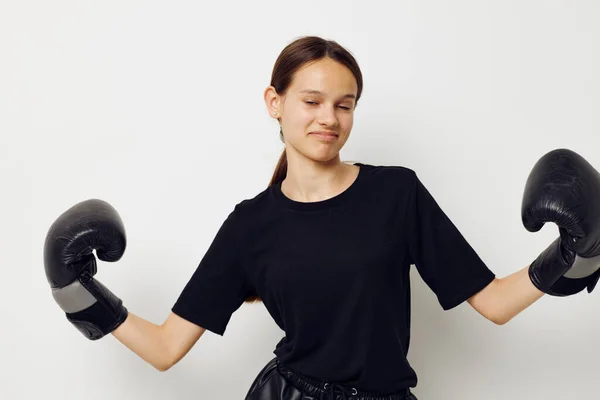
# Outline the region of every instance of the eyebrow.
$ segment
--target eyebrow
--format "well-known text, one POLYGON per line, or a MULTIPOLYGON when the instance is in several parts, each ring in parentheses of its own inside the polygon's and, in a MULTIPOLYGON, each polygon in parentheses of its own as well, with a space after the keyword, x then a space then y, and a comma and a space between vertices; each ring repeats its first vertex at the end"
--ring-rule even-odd
MULTIPOLYGON (((299 93, 303 93, 319 95, 323 95, 322 91, 307 89, 299 92, 299 93)), ((346 94, 342 97, 345 98, 349 98, 354 99, 357 97, 353 94, 346 94)))

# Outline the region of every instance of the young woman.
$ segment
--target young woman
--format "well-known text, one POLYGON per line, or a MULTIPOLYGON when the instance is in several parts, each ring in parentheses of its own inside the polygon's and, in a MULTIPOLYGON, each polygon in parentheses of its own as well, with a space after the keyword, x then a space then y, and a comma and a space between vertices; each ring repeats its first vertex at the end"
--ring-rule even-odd
POLYGON ((274 350, 275 357, 262 369, 246 395, 246 400, 357 399, 413 400, 417 377, 406 358, 410 337, 410 300, 409 267, 414 265, 446 311, 466 301, 485 318, 502 325, 547 293, 562 296, 593 289, 598 277, 600 247, 600 180, 596 171, 577 155, 565 150, 554 152, 539 161, 528 180, 524 200, 524 221, 529 230, 539 230, 545 221, 555 221, 562 233, 533 263, 509 276, 499 279, 483 262, 432 197, 415 172, 405 167, 342 163, 339 153, 351 134, 354 115, 363 87, 362 74, 354 57, 337 43, 317 37, 302 37, 289 44, 278 57, 264 98, 269 114, 278 121, 285 148, 269 186, 253 198, 241 201, 230 213, 163 324, 158 326, 128 311, 115 295, 93 278, 97 264, 89 249, 96 248, 100 260, 118 261, 125 247, 125 233, 117 211, 98 199, 80 203, 62 215, 49 231, 45 251, 46 270, 55 298, 73 324, 92 340, 110 333, 145 360, 163 372, 178 362, 207 330, 223 335, 232 314, 245 302, 262 302, 285 334, 274 350))

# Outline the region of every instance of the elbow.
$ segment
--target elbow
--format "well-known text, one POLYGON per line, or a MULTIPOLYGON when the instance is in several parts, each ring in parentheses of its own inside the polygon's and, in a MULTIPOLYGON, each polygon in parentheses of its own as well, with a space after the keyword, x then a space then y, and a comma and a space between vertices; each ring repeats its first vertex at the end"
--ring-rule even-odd
POLYGON ((164 360, 164 361, 152 364, 153 367, 160 372, 165 372, 167 371, 177 363, 170 360, 164 360))
POLYGON ((157 364, 153 365, 155 369, 159 371, 160 372, 165 372, 169 370, 173 365, 174 364, 169 363, 165 363, 163 364, 157 364))
POLYGON ((499 314, 497 315, 493 315, 488 317, 488 321, 489 320, 495 324, 501 326, 507 324, 512 318, 512 317, 508 315, 499 314))
POLYGON ((171 365, 167 364, 160 364, 158 365, 153 365, 155 369, 159 371, 160 372, 165 372, 171 368, 171 365))

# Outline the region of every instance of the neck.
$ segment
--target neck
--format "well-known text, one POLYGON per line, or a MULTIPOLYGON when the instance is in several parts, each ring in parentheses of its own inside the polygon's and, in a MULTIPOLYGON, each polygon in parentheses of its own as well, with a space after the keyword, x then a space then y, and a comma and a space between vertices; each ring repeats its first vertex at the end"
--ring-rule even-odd
POLYGON ((342 192, 350 186, 356 177, 357 173, 358 167, 341 162, 338 154, 334 159, 324 162, 316 161, 299 155, 296 157, 291 157, 288 151, 288 165, 286 178, 282 181, 281 188, 282 192, 290 199, 301 202, 313 202, 325 200, 334 196, 342 192))

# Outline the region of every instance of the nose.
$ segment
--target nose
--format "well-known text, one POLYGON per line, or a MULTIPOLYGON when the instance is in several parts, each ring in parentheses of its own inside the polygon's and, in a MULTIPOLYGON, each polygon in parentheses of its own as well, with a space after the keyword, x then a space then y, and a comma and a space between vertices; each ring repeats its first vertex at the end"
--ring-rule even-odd
POLYGON ((333 126, 337 125, 338 121, 335 110, 335 107, 324 106, 319 109, 318 120, 319 124, 326 126, 333 126))

